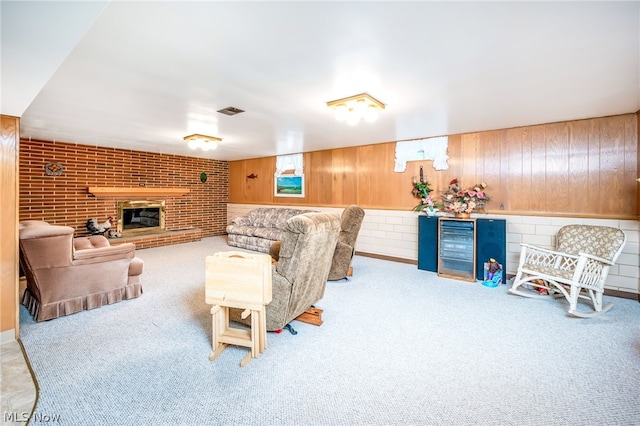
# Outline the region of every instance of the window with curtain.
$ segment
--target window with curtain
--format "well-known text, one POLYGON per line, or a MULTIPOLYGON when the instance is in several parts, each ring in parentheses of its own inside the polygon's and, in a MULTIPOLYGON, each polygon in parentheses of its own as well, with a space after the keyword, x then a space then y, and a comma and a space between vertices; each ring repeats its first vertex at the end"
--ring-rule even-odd
POLYGON ((295 176, 302 176, 304 172, 303 161, 303 153, 298 154, 282 155, 276 157, 276 167, 275 176, 278 177, 282 175, 285 171, 289 170, 293 170, 295 176))
POLYGON ((407 161, 422 160, 433 160, 433 167, 437 170, 444 170, 448 169, 448 157, 447 153, 448 145, 448 136, 438 137, 407 141, 401 141, 396 143, 394 172, 405 172, 407 161))

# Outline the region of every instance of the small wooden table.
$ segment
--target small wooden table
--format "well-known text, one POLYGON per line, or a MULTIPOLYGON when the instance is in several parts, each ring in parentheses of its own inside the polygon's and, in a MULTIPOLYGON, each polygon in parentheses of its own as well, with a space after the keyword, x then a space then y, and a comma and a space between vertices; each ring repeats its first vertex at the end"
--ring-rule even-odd
POLYGON ((213 351, 209 358, 213 362, 228 345, 236 345, 250 348, 249 352, 243 359, 240 364, 243 368, 251 358, 257 358, 267 348, 266 333, 266 313, 265 306, 272 300, 272 286, 271 257, 267 254, 253 254, 241 252, 230 251, 217 253, 206 258, 206 287, 205 295, 206 303, 214 305, 211 309, 212 319, 212 347, 213 351), (229 327, 229 308, 245 309, 240 317, 244 319, 251 315, 251 330, 229 327))

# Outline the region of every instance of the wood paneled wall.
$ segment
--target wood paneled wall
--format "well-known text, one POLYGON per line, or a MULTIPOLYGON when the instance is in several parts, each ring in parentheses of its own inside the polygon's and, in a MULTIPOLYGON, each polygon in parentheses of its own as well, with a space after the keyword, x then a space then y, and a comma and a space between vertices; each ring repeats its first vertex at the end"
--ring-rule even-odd
POLYGON ((638 218, 638 133, 640 113, 614 116, 449 136, 449 170, 435 171, 430 160, 409 162, 404 173, 394 173, 395 143, 386 143, 305 153, 306 198, 274 197, 273 176, 275 169, 275 157, 229 162, 230 203, 242 203, 305 205, 337 207, 356 203, 365 208, 409 210, 419 202, 411 194, 413 176, 418 175, 420 165, 424 166, 425 176, 436 191, 444 190, 451 179, 458 177, 464 187, 483 181, 488 184, 487 193, 492 197, 486 208, 492 213, 625 218, 638 218), (259 175, 255 180, 247 178, 249 174, 259 175))
POLYGON ((18 267, 18 243, 17 228, 18 206, 17 200, 18 196, 18 152, 19 130, 19 118, 2 115, 0 119, 0 206, 0 256, 0 333, 14 329, 18 337, 18 267))

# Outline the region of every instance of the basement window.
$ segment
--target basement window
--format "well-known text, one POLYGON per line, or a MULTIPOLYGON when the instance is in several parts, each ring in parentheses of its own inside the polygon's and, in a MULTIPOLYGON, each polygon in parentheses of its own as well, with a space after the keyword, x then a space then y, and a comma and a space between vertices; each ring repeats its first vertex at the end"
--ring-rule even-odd
POLYGON ((400 141, 396 143, 394 172, 400 173, 405 171, 407 161, 424 160, 433 160, 433 166, 435 170, 444 170, 448 169, 448 157, 447 153, 448 145, 448 136, 443 136, 407 141, 400 141))
POLYGON ((275 176, 278 177, 284 174, 288 174, 296 176, 303 176, 304 171, 303 158, 303 153, 295 154, 276 156, 276 167, 275 176))

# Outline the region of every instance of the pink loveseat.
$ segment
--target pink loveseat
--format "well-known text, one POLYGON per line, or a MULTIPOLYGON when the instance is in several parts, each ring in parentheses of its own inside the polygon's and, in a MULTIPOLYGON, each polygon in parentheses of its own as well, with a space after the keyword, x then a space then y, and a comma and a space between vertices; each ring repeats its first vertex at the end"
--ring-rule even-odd
POLYGON ((27 280, 27 285, 22 301, 36 321, 43 321, 137 297, 142 294, 141 276, 143 269, 143 261, 135 256, 135 244, 128 243, 112 246, 106 238, 100 235, 73 238, 74 229, 66 226, 51 225, 43 221, 28 220, 20 222, 19 228, 20 248, 20 263, 27 280))

